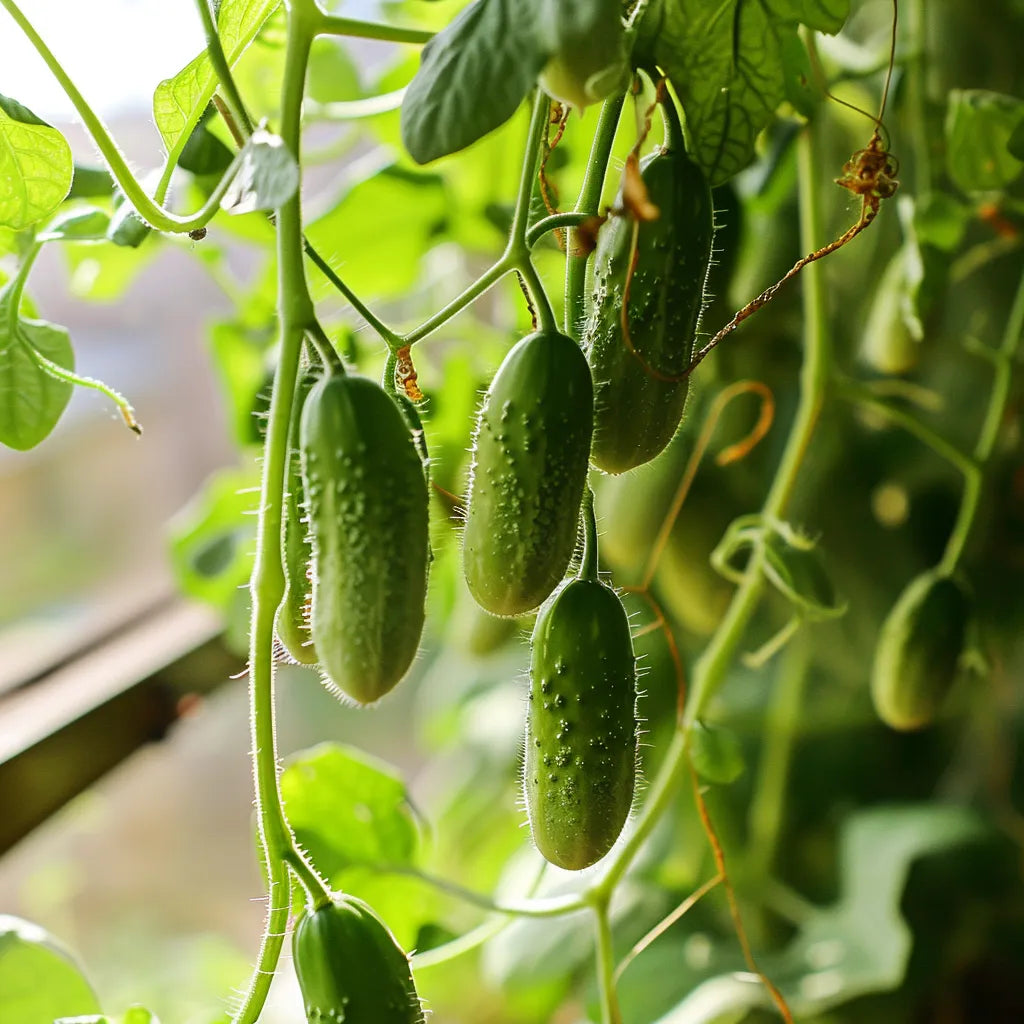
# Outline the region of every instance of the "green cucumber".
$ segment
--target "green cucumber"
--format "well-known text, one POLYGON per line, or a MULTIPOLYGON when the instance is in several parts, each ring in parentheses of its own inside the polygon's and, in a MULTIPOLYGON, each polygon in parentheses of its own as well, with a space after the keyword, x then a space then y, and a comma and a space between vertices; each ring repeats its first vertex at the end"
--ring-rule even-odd
POLYGON ((424 624, 428 557, 428 492, 422 462, 405 418, 393 400, 374 381, 358 376, 330 375, 320 379, 305 401, 300 428, 300 444, 312 550, 311 636, 327 684, 360 704, 372 703, 392 689, 406 673, 415 656, 424 624))
POLYGON ((597 580, 577 578, 564 585, 541 610, 533 634, 524 770, 525 799, 534 843, 547 861, 573 871, 589 867, 609 851, 622 831, 632 804, 636 773, 637 739, 635 658, 627 615, 616 592, 597 580))
POLYGON ((282 520, 282 564, 285 576, 285 589, 275 622, 276 635, 289 655, 299 664, 314 665, 318 662, 315 648, 310 637, 309 622, 312 582, 311 577, 312 546, 305 520, 305 505, 299 446, 299 433, 302 411, 306 398, 318 378, 318 372, 311 370, 301 374, 296 387, 289 429, 289 452, 282 520))
POLYGON ((966 585, 959 579, 936 570, 929 570, 916 577, 904 590, 884 622, 876 648, 871 678, 872 699, 879 717, 892 728, 907 731, 923 728, 933 721, 957 676, 961 657, 965 647, 972 600, 966 585))
POLYGON ((293 960, 301 991, 308 1024, 423 1024, 425 1018, 415 987, 408 959, 390 931, 368 904, 352 896, 341 895, 325 906, 301 913, 293 933, 293 960))
POLYGON ((594 283, 583 341, 594 377, 595 401, 594 465, 607 473, 619 474, 654 459, 669 443, 680 424, 689 388, 689 378, 682 376, 690 363, 703 304, 714 231, 712 195, 702 171, 678 148, 668 148, 645 158, 640 170, 651 201, 661 212, 656 220, 638 224, 626 216, 614 216, 599 234, 594 265, 594 283), (627 307, 628 339, 623 330, 623 307, 627 307), (630 273, 636 235, 635 268, 630 273))
POLYGON ((538 332, 525 337, 510 350, 493 379, 482 406, 475 430, 463 551, 464 572, 472 597, 487 611, 498 616, 517 616, 539 606, 562 580, 575 548, 580 507, 587 471, 593 420, 593 392, 589 368, 580 348, 569 338, 557 332, 538 332))

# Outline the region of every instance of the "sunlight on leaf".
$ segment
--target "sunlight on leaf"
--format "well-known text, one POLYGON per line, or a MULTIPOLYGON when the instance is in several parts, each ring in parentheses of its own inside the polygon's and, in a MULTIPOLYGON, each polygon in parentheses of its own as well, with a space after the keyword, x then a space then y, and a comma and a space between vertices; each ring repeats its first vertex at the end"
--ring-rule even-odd
POLYGON ((35 116, 32 112, 13 99, 0 94, 0 182, 4 183, 0 196, 0 226, 18 230, 30 226, 50 214, 63 200, 71 187, 73 166, 70 147, 60 132, 35 116))

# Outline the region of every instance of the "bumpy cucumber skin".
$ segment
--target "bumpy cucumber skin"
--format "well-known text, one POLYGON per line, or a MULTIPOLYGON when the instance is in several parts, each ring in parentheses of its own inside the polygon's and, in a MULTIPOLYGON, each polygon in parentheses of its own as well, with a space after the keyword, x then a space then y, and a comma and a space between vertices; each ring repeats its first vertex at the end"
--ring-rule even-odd
POLYGON ((471 593, 483 609, 498 616, 517 616, 539 606, 563 578, 575 547, 580 506, 587 473, 593 422, 593 390, 587 361, 577 344, 563 334, 538 332, 525 337, 511 349, 496 373, 482 406, 475 431, 463 552, 464 573, 471 593))
POLYGON ((282 521, 282 563, 285 575, 285 590, 276 617, 276 635, 290 656, 299 664, 314 666, 317 662, 317 655, 310 636, 309 615, 312 584, 310 569, 312 557, 312 547, 305 519, 304 496, 299 445, 301 415, 305 400, 318 378, 312 370, 302 374, 297 385, 289 429, 289 453, 282 521))
POLYGON ((564 586, 541 611, 534 629, 525 749, 524 778, 525 797, 533 839, 540 853, 550 862, 565 869, 580 870, 597 862, 611 849, 626 822, 633 799, 636 771, 637 741, 635 660, 627 615, 617 594, 600 582, 576 578, 564 586))
POLYGON ((872 700, 879 717, 892 728, 904 731, 920 730, 931 723, 956 679, 959 660, 964 649, 972 601, 965 584, 955 577, 930 570, 918 576, 905 588, 883 624, 875 654, 871 679, 872 700))
POLYGON ((634 223, 628 216, 614 216, 599 234, 594 266, 594 284, 583 343, 593 372, 595 390, 595 429, 592 462, 606 473, 620 474, 653 459, 669 444, 679 425, 689 389, 689 378, 665 380, 682 373, 689 364, 702 309, 714 233, 712 196, 703 172, 679 150, 669 149, 650 156, 642 164, 642 176, 652 202, 661 210, 658 219, 638 225, 635 270, 629 279, 634 223), (629 342, 642 361, 629 348, 622 329, 622 314, 627 278, 629 342))
POLYGON ((354 897, 342 895, 329 904, 311 913, 303 912, 293 931, 293 959, 309 1024, 424 1024, 424 1015, 416 991, 408 959, 384 923, 366 903, 354 897))
POLYGON ((406 421, 393 400, 373 381, 359 376, 325 376, 311 391, 304 406, 300 432, 303 479, 307 502, 313 561, 310 633, 327 682, 358 703, 372 703, 391 690, 406 673, 416 654, 424 622, 428 556, 428 491, 421 461, 406 421))

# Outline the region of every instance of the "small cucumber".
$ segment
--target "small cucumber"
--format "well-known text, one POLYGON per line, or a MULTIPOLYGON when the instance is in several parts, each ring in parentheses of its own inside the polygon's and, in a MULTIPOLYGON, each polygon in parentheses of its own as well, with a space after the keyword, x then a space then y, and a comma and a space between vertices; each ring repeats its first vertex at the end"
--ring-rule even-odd
POLYGON ((584 869, 600 859, 612 848, 627 819, 633 799, 637 751, 636 686, 635 658, 627 615, 616 592, 596 580, 576 578, 562 587, 540 611, 533 635, 524 771, 525 797, 534 844, 549 862, 570 870, 584 869))
POLYGON ((312 550, 311 637, 327 682, 358 703, 372 703, 392 689, 407 671, 416 653, 424 623, 428 557, 428 494, 423 465, 405 418, 393 400, 374 381, 357 376, 325 375, 306 398, 301 421, 300 444, 312 550))
POLYGON ((872 699, 879 717, 892 728, 905 731, 920 729, 931 723, 956 679, 960 659, 965 646, 972 601, 966 585, 956 577, 930 569, 912 580, 900 596, 884 622, 876 649, 871 678, 872 699))
POLYGON ((619 474, 654 459, 668 444, 679 426, 689 388, 689 377, 680 377, 690 363, 702 308, 714 233, 712 196, 706 178, 681 149, 669 148, 647 157, 640 168, 651 202, 661 211, 658 219, 637 225, 627 216, 615 216, 599 233, 594 265, 594 284, 583 342, 593 373, 595 392, 595 429, 592 462, 606 473, 619 474), (628 337, 623 330, 623 307, 627 309, 628 337))
POLYGON ((318 374, 311 370, 300 375, 296 388, 289 429, 289 452, 282 520, 282 563, 285 575, 285 590, 276 617, 276 635, 289 654, 298 664, 315 665, 318 658, 310 636, 309 624, 312 583, 311 576, 312 547, 305 520, 304 497, 299 446, 299 431, 302 411, 306 398, 318 378, 318 374))
POLYGON ((590 448, 593 418, 593 392, 589 368, 580 348, 569 338, 555 331, 529 334, 510 350, 492 381, 480 411, 475 431, 463 552, 464 572, 472 596, 487 611, 498 616, 517 616, 539 606, 563 578, 574 549, 590 448))
POLYGON ((313 912, 304 911, 298 919, 293 934, 293 960, 303 999, 308 1024, 423 1024, 425 1018, 415 987, 408 959, 390 931, 368 904, 352 896, 342 895, 313 912))

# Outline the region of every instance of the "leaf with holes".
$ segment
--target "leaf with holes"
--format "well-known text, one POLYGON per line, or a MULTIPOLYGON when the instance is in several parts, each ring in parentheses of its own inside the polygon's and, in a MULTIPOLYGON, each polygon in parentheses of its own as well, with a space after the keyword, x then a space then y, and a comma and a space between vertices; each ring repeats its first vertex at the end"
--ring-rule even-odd
POLYGON ((15 100, 0 94, 0 182, 4 183, 0 195, 0 226, 18 230, 28 227, 52 213, 67 195, 71 186, 73 165, 70 147, 62 134, 15 100))

